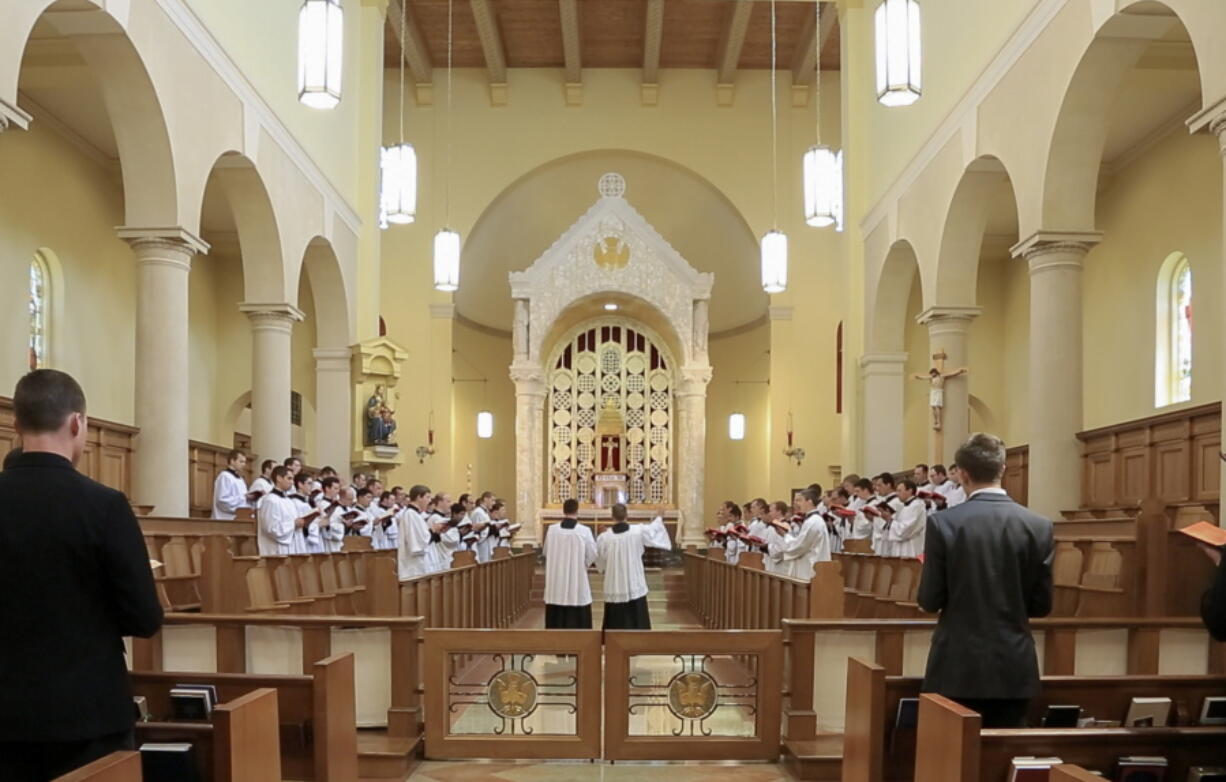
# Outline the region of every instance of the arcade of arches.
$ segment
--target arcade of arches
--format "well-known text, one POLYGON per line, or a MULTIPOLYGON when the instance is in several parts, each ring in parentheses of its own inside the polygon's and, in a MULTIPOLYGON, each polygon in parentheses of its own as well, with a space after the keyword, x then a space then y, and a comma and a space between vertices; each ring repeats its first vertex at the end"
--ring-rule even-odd
MULTIPOLYGON (((84 384, 91 414, 125 435, 121 466, 107 476, 159 517, 186 517, 198 510, 192 452, 242 447, 259 459, 299 455, 308 466, 376 470, 387 483, 498 495, 531 544, 565 497, 668 506, 680 543, 697 544, 721 501, 789 498, 794 487, 948 461, 968 432, 993 431, 1009 445, 1014 489, 1035 510, 1054 517, 1101 491, 1117 506, 1154 496, 1216 502, 1225 465, 1216 456, 1226 357, 1220 299, 1226 291, 1226 3, 1213 0, 923 0, 923 96, 909 107, 883 107, 874 92, 873 1, 821 2, 833 23, 811 22, 809 0, 780 1, 780 70, 771 96, 768 1, 726 0, 703 12, 684 0, 611 0, 581 4, 575 30, 526 0, 456 1, 456 69, 447 73, 446 2, 406 0, 413 31, 400 30, 400 0, 344 0, 343 99, 330 112, 303 107, 294 91, 298 2, 225 0, 5 0, 0 11, 0 279, 0 394, 33 365, 67 370, 84 384), (1086 464, 1084 434, 1158 416, 1193 428, 1172 453, 1140 465, 1143 497, 1118 487, 1137 478, 1113 451, 1110 479, 1086 464), (844 152, 845 223, 839 231, 804 224, 800 159, 815 140, 819 115, 821 141, 844 152), (405 136, 419 158, 416 222, 379 228, 379 149, 405 136), (787 289, 763 293, 757 240, 776 226, 790 239, 787 289), (433 287, 432 238, 445 225, 464 240, 458 291, 433 287), (927 375, 935 354, 966 373, 946 380, 942 429, 932 428, 927 375), (375 395, 395 413, 394 445, 368 443, 368 403, 375 395), (1165 463, 1190 475, 1175 489, 1150 474, 1165 463), (778 106, 777 175, 772 177, 771 103, 778 106), (730 414, 744 414, 744 438, 728 437, 730 414), (601 38, 600 28, 624 22, 631 34, 601 38), (478 413, 492 414, 492 434, 478 436, 478 413), (652 36, 650 9, 663 7, 663 24, 652 36), (821 42, 819 77, 811 70, 813 40, 821 42)), ((15 439, 0 423, 0 447, 15 439)))

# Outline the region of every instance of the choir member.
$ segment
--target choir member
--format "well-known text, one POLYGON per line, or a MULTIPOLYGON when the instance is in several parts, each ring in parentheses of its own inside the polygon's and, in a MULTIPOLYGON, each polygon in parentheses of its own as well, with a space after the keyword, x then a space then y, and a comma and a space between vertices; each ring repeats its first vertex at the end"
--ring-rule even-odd
POLYGON ((548 527, 543 544, 543 552, 546 561, 545 610, 545 625, 547 629, 591 629, 591 591, 586 569, 595 562, 597 553, 595 540, 590 529, 578 523, 579 502, 571 497, 563 503, 564 520, 548 527))
POLYGON ((385 491, 379 497, 378 505, 372 511, 373 516, 372 531, 372 547, 378 550, 392 550, 398 548, 399 529, 396 519, 401 509, 395 506, 391 491, 385 491))
MULTIPOLYGON (((404 507, 406 503, 405 493, 402 486, 397 485, 392 487, 391 491, 395 505, 399 507, 404 507)), ((447 496, 445 495, 436 495, 436 502, 440 496, 445 498, 447 496)), ((449 507, 450 503, 447 499, 447 506, 449 507)))
POLYGON ((648 592, 642 559, 646 547, 671 550, 671 541, 663 522, 662 510, 651 523, 630 525, 627 521, 627 510, 625 504, 617 503, 611 509, 614 524, 599 535, 596 542, 596 564, 599 571, 604 574, 604 616, 602 629, 628 629, 651 630, 649 611, 646 596, 648 592))
MULTIPOLYGON (((322 542, 319 535, 318 520, 320 513, 316 512, 301 529, 301 534, 294 537, 291 547, 291 554, 318 553, 322 552, 322 542)), ((308 494, 312 479, 310 475, 301 471, 293 475, 293 489, 287 496, 294 504, 295 510, 299 517, 307 518, 314 509, 308 494)))
POLYGON ((748 504, 750 521, 747 526, 749 535, 765 540, 769 526, 766 521, 769 509, 768 505, 765 499, 761 498, 757 498, 748 504))
POLYGON ((295 456, 290 456, 284 460, 283 464, 289 471, 291 479, 299 473, 302 469, 302 463, 301 459, 295 456))
POLYGON ((854 498, 856 485, 861 479, 859 475, 852 473, 844 477, 839 485, 847 491, 848 495, 854 498))
POLYGON ((826 522, 818 508, 821 495, 810 487, 799 492, 798 505, 804 516, 801 528, 786 539, 781 556, 784 574, 806 581, 812 579, 814 563, 831 560, 831 551, 826 522))
POLYGON ((872 482, 865 478, 859 478, 854 484, 852 499, 848 507, 859 512, 863 510, 874 498, 872 482))
POLYGON ((955 466, 950 471, 949 476, 950 489, 945 493, 946 505, 949 509, 967 502, 967 495, 963 485, 965 476, 959 467, 955 466))
POLYGON ((352 475, 351 486, 354 488, 355 492, 364 489, 369 478, 364 472, 356 472, 352 475))
POLYGON ((427 522, 431 529, 430 559, 432 572, 437 572, 450 569, 454 554, 461 546, 461 531, 457 526, 453 525, 446 494, 441 493, 433 497, 427 517, 427 522))
POLYGON ((917 487, 913 480, 903 480, 898 487, 898 497, 903 507, 895 513, 887 528, 887 541, 892 557, 917 558, 924 551, 924 536, 927 519, 927 510, 924 502, 916 496, 917 487))
POLYGON ((764 538, 767 544, 764 560, 764 566, 767 572, 778 573, 783 573, 782 558, 782 553, 788 534, 791 530, 791 509, 785 501, 776 501, 769 509, 767 520, 767 529, 764 538))
POLYGON ((735 534, 736 528, 742 523, 742 512, 739 506, 734 502, 729 500, 724 502, 721 511, 723 515, 724 523, 720 529, 724 536, 725 560, 734 565, 738 563, 740 553, 744 546, 735 534))
POLYGON ((219 473, 215 481, 213 507, 213 519, 234 520, 237 509, 249 507, 247 497, 248 487, 241 473, 246 464, 246 455, 238 450, 232 450, 228 455, 227 468, 219 473))
POLYGON ((349 524, 349 534, 372 538, 373 532, 374 509, 372 507, 373 496, 369 490, 363 487, 356 490, 356 502, 354 508, 358 513, 349 524))
POLYGON ((370 490, 373 498, 377 500, 382 496, 384 489, 382 482, 377 477, 370 477, 366 483, 366 488, 370 490))
POLYGON ((409 489, 408 506, 400 512, 398 521, 400 532, 398 548, 398 580, 403 581, 429 574, 431 563, 428 554, 431 538, 431 530, 425 519, 424 514, 432 498, 431 490, 425 485, 415 485, 409 489))
POLYGON ((479 537, 471 530, 471 522, 467 515, 467 511, 463 503, 457 502, 450 505, 451 525, 459 531, 460 537, 460 550, 473 550, 479 537))
POLYGON ((489 508, 492 504, 493 496, 491 492, 485 491, 475 503, 469 514, 474 530, 480 537, 477 546, 476 553, 478 562, 483 563, 491 560, 496 539, 492 535, 493 531, 490 526, 489 508))
POLYGON ((927 492, 932 490, 933 486, 930 480, 930 473, 928 464, 920 463, 913 468, 912 479, 917 488, 917 492, 922 491, 927 492))
POLYGON ((293 552, 293 548, 296 538, 301 540, 301 531, 309 521, 298 515, 296 503, 287 496, 292 486, 292 479, 287 468, 278 465, 271 471, 271 477, 274 487, 273 491, 260 500, 257 510, 257 542, 259 554, 263 556, 288 555, 293 552))
POLYGON ((256 507, 260 499, 267 494, 271 493, 275 487, 271 478, 272 470, 277 466, 275 461, 271 459, 265 459, 261 464, 260 475, 253 480, 248 491, 247 498, 250 507, 256 507))
MULTIPOLYGON (((346 522, 356 518, 357 514, 353 507, 356 500, 356 493, 352 487, 346 487, 339 490, 337 497, 337 505, 328 516, 326 523, 321 525, 321 535, 326 550, 330 553, 342 551, 343 541, 347 528, 346 522)), ((336 480, 339 487, 339 479, 331 479, 336 480)))

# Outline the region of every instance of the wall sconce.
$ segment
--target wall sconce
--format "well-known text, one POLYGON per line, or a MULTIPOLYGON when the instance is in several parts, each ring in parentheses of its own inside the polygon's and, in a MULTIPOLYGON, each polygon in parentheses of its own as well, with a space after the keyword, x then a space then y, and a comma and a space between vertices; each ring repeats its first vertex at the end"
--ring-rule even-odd
POLYGON ((417 447, 415 452, 420 464, 424 464, 425 460, 436 453, 434 446, 433 411, 431 410, 429 416, 428 443, 417 447))
POLYGON ((728 427, 730 440, 739 441, 745 438, 746 421, 744 413, 734 412, 729 417, 728 427))
POLYGON ((792 414, 789 410, 787 417, 786 433, 787 439, 787 448, 783 450, 784 455, 794 460, 797 467, 800 467, 805 457, 805 449, 794 446, 794 427, 792 414))

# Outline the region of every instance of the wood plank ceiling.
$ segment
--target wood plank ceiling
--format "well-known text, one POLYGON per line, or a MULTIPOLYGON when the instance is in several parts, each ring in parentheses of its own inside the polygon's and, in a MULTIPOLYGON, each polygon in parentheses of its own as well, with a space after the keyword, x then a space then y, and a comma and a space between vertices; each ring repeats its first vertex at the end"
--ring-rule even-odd
MULTIPOLYGON (((487 70, 494 102, 505 101, 508 68, 548 68, 560 70, 570 103, 580 101, 584 68, 641 68, 645 100, 653 102, 661 68, 709 69, 715 72, 722 100, 730 101, 737 70, 770 68, 771 53, 770 4, 769 0, 453 0, 452 61, 456 68, 479 68, 487 70)), ((447 66, 448 0, 406 0, 404 32, 401 28, 402 0, 390 0, 385 45, 386 68, 399 67, 402 39, 410 77, 417 88, 418 99, 429 101, 434 70, 447 66)), ((791 74, 794 86, 812 84, 815 41, 821 37, 822 69, 839 70, 840 57, 837 12, 833 3, 822 2, 822 24, 816 24, 813 0, 780 0, 776 1, 777 67, 791 74)))

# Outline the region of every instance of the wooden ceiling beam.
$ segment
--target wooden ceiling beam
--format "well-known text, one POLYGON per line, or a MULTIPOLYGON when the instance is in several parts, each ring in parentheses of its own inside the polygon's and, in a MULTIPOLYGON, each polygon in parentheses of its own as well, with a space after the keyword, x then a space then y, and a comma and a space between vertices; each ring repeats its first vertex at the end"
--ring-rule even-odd
POLYGON ((470 0, 470 4, 485 60, 490 83, 490 100, 495 105, 505 105, 507 97, 507 70, 505 52, 491 0, 470 0))
POLYGON ((387 19, 400 46, 402 59, 407 65, 412 74, 418 103, 426 105, 432 103, 432 85, 433 67, 425 41, 412 16, 406 13, 402 3, 409 0, 389 0, 387 14, 387 19))
POLYGON ((664 0, 647 0, 644 30, 644 49, 642 69, 642 101, 644 105, 655 105, 658 101, 659 79, 664 13, 664 0))
POLYGON ((735 0, 728 12, 720 40, 717 64, 717 94, 720 105, 730 105, 732 100, 732 89, 754 4, 751 0, 735 0))
POLYGON ((567 105, 580 105, 582 98, 582 76, 581 39, 578 0, 559 0, 559 9, 564 57, 564 78, 566 90, 567 105))
POLYGON ((793 85, 811 85, 815 73, 815 60, 818 50, 817 41, 821 40, 821 49, 825 49, 837 27, 838 18, 837 7, 832 3, 821 4, 820 29, 813 16, 808 16, 802 31, 801 41, 795 53, 791 67, 793 85))

